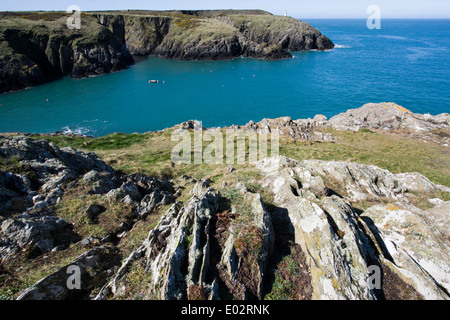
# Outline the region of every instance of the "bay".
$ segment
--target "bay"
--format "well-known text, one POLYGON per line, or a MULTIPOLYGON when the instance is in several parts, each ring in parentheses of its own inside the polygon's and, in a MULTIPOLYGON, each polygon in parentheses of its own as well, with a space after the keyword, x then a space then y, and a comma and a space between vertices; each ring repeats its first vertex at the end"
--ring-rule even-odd
POLYGON ((318 113, 329 117, 352 108, 357 108, 368 102, 395 102, 414 112, 436 114, 450 111, 450 20, 392 20, 384 19, 380 30, 368 30, 365 20, 307 20, 336 44, 336 49, 324 52, 293 52, 293 59, 270 61, 244 58, 222 61, 178 61, 152 57, 142 58, 127 70, 84 79, 73 79, 68 77, 36 87, 0 95, 0 132, 21 132, 48 133, 60 131, 99 136, 115 132, 145 132, 163 129, 191 119, 202 121, 205 127, 236 125, 242 125, 251 120, 289 116, 295 119, 312 117, 318 113), (159 83, 148 83, 155 78, 159 83))

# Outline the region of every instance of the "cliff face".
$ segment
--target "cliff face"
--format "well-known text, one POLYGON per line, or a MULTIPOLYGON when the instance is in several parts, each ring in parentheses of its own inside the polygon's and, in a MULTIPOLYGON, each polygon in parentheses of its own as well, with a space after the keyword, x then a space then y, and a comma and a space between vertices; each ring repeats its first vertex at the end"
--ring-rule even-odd
POLYGON ((143 55, 155 55, 167 58, 191 60, 208 59, 227 59, 240 56, 268 59, 280 59, 292 56, 286 51, 315 50, 324 50, 331 49, 335 46, 329 39, 307 23, 288 17, 274 16, 268 13, 260 11, 243 12, 239 11, 183 11, 181 12, 167 12, 162 15, 145 16, 133 15, 116 15, 100 14, 96 16, 102 24, 108 27, 115 33, 122 35, 128 48, 132 54, 143 55), (123 25, 124 31, 116 31, 119 25, 123 25))
POLYGON ((133 62, 132 57, 125 45, 114 33, 98 24, 92 17, 83 17, 84 23, 81 30, 70 31, 64 24, 68 17, 64 16, 52 21, 40 20, 35 21, 23 18, 14 17, 0 25, 0 35, 1 49, 0 64, 2 72, 0 74, 0 92, 5 92, 43 83, 65 75, 70 75, 74 77, 81 77, 106 73, 123 69, 133 62))
POLYGON ((229 59, 241 56, 265 59, 280 59, 292 57, 288 51, 309 50, 313 49, 324 50, 334 48, 333 43, 318 31, 306 23, 291 18, 274 16, 262 11, 193 11, 175 12, 153 12, 103 13, 83 14, 81 18, 81 30, 69 30, 66 26, 67 15, 63 13, 20 13, 5 13, 0 25, 0 93, 40 84, 61 76, 83 77, 121 70, 133 63, 132 55, 152 55, 172 59, 196 60, 205 59, 229 59))

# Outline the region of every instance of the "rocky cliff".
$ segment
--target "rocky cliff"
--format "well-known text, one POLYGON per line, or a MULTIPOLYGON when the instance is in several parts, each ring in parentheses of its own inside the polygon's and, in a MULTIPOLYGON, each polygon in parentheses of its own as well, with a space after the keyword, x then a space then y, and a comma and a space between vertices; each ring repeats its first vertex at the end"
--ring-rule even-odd
MULTIPOLYGON (((197 167, 179 167, 185 172, 192 170, 196 178, 185 174, 168 179, 144 174, 127 174, 113 169, 93 153, 58 147, 52 143, 23 136, 8 136, 0 140, 0 239, 0 297, 11 297, 7 290, 20 287, 12 297, 22 299, 157 299, 170 300, 233 299, 242 300, 265 299, 450 299, 450 245, 449 238, 450 188, 433 182, 418 172, 393 173, 377 166, 350 161, 296 160, 281 155, 262 159, 253 167, 227 168, 211 180, 197 167), (67 287, 68 267, 81 268, 82 290, 74 292, 67 287), (33 284, 28 281, 18 282, 24 271, 40 270, 43 265, 46 276, 33 284)), ((367 105, 349 111, 327 121, 323 116, 302 120, 268 119, 242 127, 233 126, 235 130, 272 130, 276 128, 298 148, 298 141, 337 144, 338 140, 320 137, 311 131, 340 125, 338 129, 355 130, 354 126, 389 132, 409 136, 415 129, 423 135, 416 142, 428 137, 427 143, 448 149, 447 138, 440 133, 448 132, 448 115, 430 116, 415 114, 393 103, 367 105), (405 128, 405 123, 415 123, 415 127, 405 128), (371 111, 378 115, 376 120, 371 117, 371 111)), ((119 149, 109 154, 111 164, 136 160, 119 149)), ((164 137, 164 132, 155 133, 157 143, 141 143, 139 150, 150 146, 152 156, 164 137)), ((184 128, 206 130, 190 121, 179 125, 184 128)), ((148 153, 140 156, 150 163, 148 153)), ((205 165, 208 172, 218 169, 205 165)), ((89 146, 89 140, 85 140, 80 146, 89 146)), ((359 132, 351 133, 353 142, 359 132)))
POLYGON ((124 69, 133 62, 133 58, 123 42, 108 29, 104 28, 89 16, 82 16, 83 23, 81 30, 69 30, 65 24, 68 16, 62 14, 48 18, 44 13, 32 19, 28 15, 20 16, 9 16, 2 18, 0 25, 0 41, 1 45, 0 60, 0 92, 5 92, 39 84, 67 75, 74 77, 82 77, 101 74, 124 69))
POLYGON ((101 74, 124 69, 133 62, 132 55, 151 55, 174 59, 196 60, 201 59, 228 59, 242 56, 265 59, 278 59, 292 57, 287 51, 309 50, 313 49, 322 50, 330 49, 334 46, 330 40, 308 24, 291 18, 274 16, 264 11, 182 11, 159 12, 151 11, 90 13, 81 15, 81 29, 69 30, 66 25, 68 15, 64 13, 1 13, 0 28, 0 93, 23 88, 43 83, 65 75, 70 75, 75 78, 101 74))

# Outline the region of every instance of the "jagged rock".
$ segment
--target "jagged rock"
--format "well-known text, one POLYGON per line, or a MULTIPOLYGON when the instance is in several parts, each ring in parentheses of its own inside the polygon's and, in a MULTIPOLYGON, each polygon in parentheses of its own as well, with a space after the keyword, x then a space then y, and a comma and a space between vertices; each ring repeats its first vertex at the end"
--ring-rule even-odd
POLYGON ((114 272, 114 268, 120 264, 120 260, 119 249, 112 247, 99 247, 90 250, 60 269, 39 281, 31 287, 23 291, 17 300, 68 300, 84 298, 88 297, 90 292, 95 288, 101 287, 106 281, 109 276, 114 272), (69 277, 73 274, 73 270, 67 268, 74 266, 79 267, 80 273, 80 289, 69 289, 67 283, 70 281, 69 277))
POLYGON ((179 129, 188 130, 205 130, 205 129, 200 121, 194 120, 190 120, 185 122, 184 122, 179 125, 179 129))
MULTIPOLYGON (((151 282, 151 295, 158 299, 184 299, 188 297, 191 286, 200 286, 210 298, 220 298, 218 281, 215 271, 222 263, 227 271, 220 276, 225 277, 228 282, 236 284, 243 288, 244 299, 248 293, 242 280, 243 275, 239 271, 239 267, 245 263, 245 256, 237 256, 233 243, 237 240, 232 229, 238 226, 230 227, 229 237, 221 255, 216 243, 216 227, 215 223, 218 211, 221 205, 221 195, 208 189, 193 197, 185 207, 180 203, 174 204, 161 219, 158 225, 151 231, 142 245, 128 257, 116 275, 100 292, 96 299, 105 299, 111 295, 119 296, 125 292, 127 286, 125 276, 133 263, 140 259, 146 258, 146 266, 151 282)), ((259 195, 245 192, 244 200, 251 208, 251 212, 247 213, 252 222, 249 224, 261 232, 262 242, 256 265, 251 266, 258 268, 258 274, 252 294, 261 299, 263 292, 263 280, 267 267, 268 260, 274 249, 273 229, 269 215, 264 209, 259 195)), ((224 286, 223 290, 233 290, 224 286)))
POLYGON ((167 205, 175 202, 175 198, 172 194, 164 190, 160 192, 154 191, 150 194, 147 194, 142 200, 138 206, 137 211, 139 215, 143 218, 147 216, 148 214, 152 213, 155 208, 159 205, 167 205))
POLYGON ((111 172, 101 172, 94 170, 92 170, 84 175, 83 178, 84 181, 92 184, 91 194, 105 194, 107 193, 116 187, 115 182, 111 179, 110 174, 111 176, 111 172))
POLYGON ((281 157, 262 160, 256 166, 266 175, 262 182, 264 187, 273 190, 275 205, 287 211, 295 241, 307 255, 307 261, 311 270, 313 291, 313 299, 378 299, 385 296, 384 287, 375 289, 368 286, 369 268, 373 266, 379 267, 399 284, 400 288, 408 286, 419 296, 434 299, 448 299, 448 244, 448 230, 443 222, 448 216, 449 212, 445 206, 432 208, 430 218, 425 218, 428 214, 409 204, 407 197, 409 191, 419 191, 426 194, 435 191, 450 192, 449 188, 431 183, 428 179, 418 174, 394 174, 374 166, 330 161, 309 160, 300 162, 281 157), (374 205, 359 215, 352 202, 372 200, 390 199, 398 202, 403 209, 393 205, 374 205), (325 187, 329 185, 344 191, 341 195, 325 187), (439 227, 432 221, 433 216, 440 217, 436 220, 439 227))
POLYGON ((186 299, 188 283, 196 283, 204 281, 209 265, 210 245, 208 240, 209 236, 209 220, 217 208, 218 202, 218 194, 208 192, 201 198, 194 197, 185 207, 180 203, 174 204, 161 219, 159 224, 151 231, 142 246, 131 254, 119 270, 117 274, 100 292, 96 299, 103 299, 110 295, 120 295, 126 285, 123 279, 132 263, 136 260, 145 257, 148 272, 151 274, 152 292, 158 299, 186 299), (182 265, 187 265, 186 270, 182 265))
POLYGON ((261 160, 257 165, 264 175, 262 186, 273 192, 275 209, 270 215, 265 209, 260 196, 250 192, 245 188, 235 188, 242 196, 239 207, 225 213, 223 197, 198 181, 198 191, 187 204, 177 203, 170 208, 140 247, 129 256, 113 279, 102 289, 96 299, 105 299, 112 295, 119 296, 127 290, 126 275, 136 260, 144 259, 151 284, 149 294, 156 299, 187 299, 191 291, 200 288, 207 299, 226 299, 232 296, 239 299, 263 298, 270 260, 277 247, 287 244, 278 242, 272 220, 284 220, 285 230, 276 229, 292 238, 305 254, 306 265, 302 271, 309 275, 313 299, 382 299, 404 293, 406 298, 449 299, 448 290, 448 202, 440 202, 433 208, 424 212, 408 203, 407 194, 412 190, 449 192, 448 188, 434 184, 421 175, 394 174, 376 167, 342 162, 312 160, 299 162, 283 157, 261 160), (398 203, 403 208, 386 205, 374 205, 362 213, 353 207, 354 201, 389 199, 398 203), (379 269, 385 282, 379 287, 370 286, 371 273, 374 267, 379 269), (252 261, 251 243, 258 243, 259 238, 261 243, 252 261), (345 194, 339 194, 331 188, 345 189, 345 194), (245 213, 245 221, 235 218, 245 213))
POLYGON ((38 248, 40 253, 47 252, 59 245, 64 245, 66 246, 80 238, 73 232, 73 226, 60 218, 52 216, 35 217, 8 219, 2 222, 0 226, 0 235, 1 239, 0 250, 0 258, 3 260, 18 252, 31 246, 38 248))
POLYGON ((321 128, 327 126, 326 116, 318 115, 312 119, 303 119, 293 120, 289 117, 284 117, 273 119, 264 119, 257 123, 251 121, 244 126, 232 126, 227 129, 238 131, 240 130, 257 132, 259 134, 269 134, 276 130, 277 130, 281 136, 291 137, 295 140, 327 141, 335 141, 331 134, 315 131, 315 129, 321 128))
MULTIPOLYGON (((384 257, 392 262, 395 269, 405 277, 424 298, 433 300, 449 298, 450 280, 448 276, 450 269, 448 238, 439 236, 433 217, 419 209, 398 203, 397 205, 375 205, 365 210, 361 217, 377 237, 379 237, 384 257)), ((441 207, 439 214, 448 218, 450 211, 441 207)))
POLYGON ((106 196, 111 199, 120 200, 125 203, 128 203, 136 207, 136 212, 141 218, 145 218, 149 214, 160 204, 167 205, 176 201, 173 195, 175 191, 172 184, 167 180, 148 176, 141 174, 126 176, 127 181, 123 183, 121 187, 109 191, 106 196))
POLYGON ((45 203, 46 201, 49 205, 53 205, 56 204, 59 198, 63 195, 63 190, 59 187, 57 187, 49 191, 45 198, 45 203))
MULTIPOLYGON (((244 229, 236 233, 236 230, 240 228, 232 222, 229 227, 229 236, 226 241, 223 249, 223 253, 220 260, 220 264, 224 266, 225 272, 221 272, 221 280, 226 283, 230 292, 237 288, 231 288, 231 285, 242 289, 240 299, 246 299, 253 297, 259 299, 263 299, 265 277, 268 270, 269 259, 273 255, 275 236, 271 219, 269 214, 265 209, 260 195, 242 190, 243 198, 243 204, 248 206, 249 212, 245 213, 250 220, 244 229), (248 237, 248 232, 255 232, 255 234, 262 237, 262 242, 260 248, 257 248, 257 252, 250 253, 250 255, 256 254, 257 259, 253 262, 247 261, 247 256, 246 247, 242 253, 242 237, 248 237), (251 276, 248 282, 248 269, 252 269, 257 268, 256 276, 251 276)), ((244 247, 248 245, 244 243, 244 247)))
MULTIPOLYGON (((234 125, 225 129, 237 131, 251 131, 261 134, 270 134, 274 130, 278 130, 281 136, 291 137, 295 140, 328 141, 335 141, 335 138, 329 133, 322 132, 318 129, 325 127, 329 127, 340 130, 350 130, 357 131, 362 128, 368 128, 376 130, 387 130, 394 131, 403 130, 408 134, 413 134, 413 136, 436 142, 440 144, 449 144, 449 136, 441 130, 449 130, 450 119, 450 115, 446 113, 434 116, 429 114, 421 114, 413 113, 407 109, 394 103, 368 103, 359 108, 349 110, 333 117, 329 121, 324 115, 317 115, 312 119, 300 119, 294 120, 289 117, 282 117, 274 119, 264 119, 256 123, 252 121, 243 126, 234 125)), ((207 130, 216 130, 214 128, 207 130)))
POLYGON ((139 191, 135 183, 131 181, 129 181, 122 184, 121 187, 112 190, 107 193, 106 197, 116 200, 121 200, 128 196, 133 200, 135 201, 139 201, 143 198, 139 191))
POLYGON ((4 215, 9 212, 14 211, 13 209, 17 204, 21 204, 25 205, 29 202, 28 195, 31 190, 31 184, 29 180, 26 176, 18 175, 6 172, 0 171, 0 215, 4 215))
MULTIPOLYGON (((324 194, 338 192, 342 192, 341 196, 345 196, 349 201, 364 201, 372 199, 389 198, 402 201, 406 200, 403 195, 407 192, 426 192, 443 191, 448 192, 450 188, 434 184, 428 179, 422 175, 417 173, 411 173, 393 174, 388 171, 375 166, 366 165, 355 163, 351 163, 332 161, 310 160, 304 160, 298 165, 295 161, 279 158, 272 161, 267 168, 272 169, 272 166, 288 166, 292 165, 297 166, 295 172, 304 188, 312 191, 316 194, 324 194), (334 185, 338 186, 340 190, 333 190, 334 185), (325 182, 328 182, 328 187, 325 189, 325 182)), ((264 166, 261 170, 266 170, 264 166)))
POLYGON ((184 207, 175 204, 168 212, 162 220, 162 225, 157 226, 146 241, 146 247, 147 269, 153 275, 152 279, 154 294, 161 299, 178 299, 186 297, 187 286, 193 283, 203 283, 209 266, 210 250, 209 234, 210 229, 209 220, 217 209, 218 203, 218 194, 208 192, 200 199, 195 197, 184 207), (182 272, 183 264, 187 264, 187 275, 182 272), (164 270, 158 274, 157 270, 164 270), (171 220, 168 225, 166 223, 171 220))
POLYGON ((4 158, 10 158, 15 157, 19 159, 22 166, 29 167, 31 171, 35 174, 43 192, 48 192, 58 187, 62 184, 77 178, 81 175, 92 170, 105 171, 112 172, 113 170, 108 166, 93 153, 88 153, 76 150, 72 148, 60 148, 53 144, 45 140, 35 140, 22 136, 17 136, 13 137, 7 137, 0 142, 0 156, 4 158))
POLYGON ((367 275, 368 273, 366 263, 359 253, 361 249, 366 252, 371 249, 366 247, 362 243, 367 242, 357 230, 355 226, 357 219, 349 204, 336 197, 328 199, 321 207, 318 199, 309 200, 300 196, 300 187, 298 183, 293 177, 296 170, 300 165, 287 159, 278 158, 257 165, 268 173, 263 182, 263 186, 272 188, 275 195, 275 204, 279 207, 287 209, 289 218, 294 230, 295 242, 301 246, 303 252, 307 252, 307 262, 311 269, 313 292, 313 299, 371 299, 372 295, 366 285, 367 275), (329 217, 331 215, 344 222, 342 228, 349 238, 347 249, 351 255, 347 255, 343 251, 345 240, 341 240, 330 226, 329 217), (324 208, 330 208, 335 209, 326 213, 324 208), (272 163, 277 161, 281 162, 279 166, 272 163), (353 258, 354 250, 358 253, 353 258), (360 242, 360 246, 357 245, 356 239, 360 242))
POLYGON ((126 176, 126 179, 135 183, 139 189, 143 194, 148 194, 156 190, 160 191, 164 190, 170 193, 174 193, 174 189, 172 183, 166 179, 154 177, 138 173, 132 175, 126 176))
POLYGON ((197 181, 194 187, 190 192, 190 194, 195 195, 199 195, 209 187, 211 183, 211 180, 207 179, 203 179, 205 180, 201 180, 197 181))

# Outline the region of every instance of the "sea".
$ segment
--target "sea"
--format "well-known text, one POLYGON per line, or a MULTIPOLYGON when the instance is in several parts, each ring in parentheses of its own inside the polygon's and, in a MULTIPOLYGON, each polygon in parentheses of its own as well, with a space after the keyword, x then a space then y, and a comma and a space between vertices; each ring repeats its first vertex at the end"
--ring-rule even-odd
POLYGON ((0 95, 0 132, 20 132, 43 133, 62 132, 96 136, 103 136, 114 132, 139 133, 164 129, 188 120, 199 120, 206 127, 220 127, 234 124, 243 125, 252 120, 256 122, 266 118, 289 116, 293 119, 308 118, 320 114, 330 117, 370 102, 394 102, 414 112, 436 114, 450 112, 450 20, 408 20, 382 19, 380 29, 369 29, 365 20, 321 20, 305 20, 331 39, 337 45, 333 50, 325 51, 292 52, 293 59, 273 61, 244 58, 222 61, 181 61, 150 57, 136 59, 136 63, 123 71, 81 79, 67 77, 39 86, 0 95), (148 82, 157 79, 157 84, 148 82))

